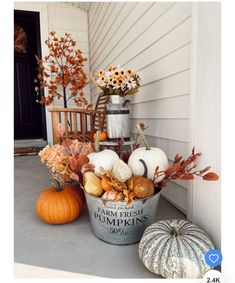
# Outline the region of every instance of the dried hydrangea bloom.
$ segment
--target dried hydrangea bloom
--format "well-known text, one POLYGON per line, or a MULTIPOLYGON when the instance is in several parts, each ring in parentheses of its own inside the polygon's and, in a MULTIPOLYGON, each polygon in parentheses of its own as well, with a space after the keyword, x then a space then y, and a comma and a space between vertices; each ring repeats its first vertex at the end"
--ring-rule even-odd
POLYGON ((82 181, 81 178, 82 173, 82 169, 86 164, 86 170, 92 170, 92 166, 88 166, 89 162, 87 155, 93 151, 91 143, 83 143, 76 140, 72 140, 66 139, 62 145, 58 144, 52 145, 53 146, 48 145, 42 150, 38 153, 43 164, 44 162, 49 169, 51 173, 55 176, 58 181, 65 178, 64 177, 72 179, 75 181, 82 181))

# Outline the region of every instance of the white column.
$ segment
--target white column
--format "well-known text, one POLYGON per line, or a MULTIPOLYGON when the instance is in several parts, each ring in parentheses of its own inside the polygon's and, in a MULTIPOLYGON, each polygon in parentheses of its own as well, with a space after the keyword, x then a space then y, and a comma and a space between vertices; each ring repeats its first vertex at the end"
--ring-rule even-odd
MULTIPOLYGON (((191 133, 190 142, 190 147, 195 146, 197 151, 202 153, 198 166, 202 169, 208 165, 212 165, 212 170, 220 174, 221 154, 221 136, 220 123, 221 119, 220 114, 220 37, 220 3, 192 3, 192 59, 191 68, 192 72, 191 79, 191 92, 190 129, 191 133)), ((188 202, 189 213, 188 218, 201 227, 210 235, 219 250, 220 249, 221 233, 221 190, 220 181, 214 182, 207 182, 199 178, 193 182, 189 191, 188 202)))

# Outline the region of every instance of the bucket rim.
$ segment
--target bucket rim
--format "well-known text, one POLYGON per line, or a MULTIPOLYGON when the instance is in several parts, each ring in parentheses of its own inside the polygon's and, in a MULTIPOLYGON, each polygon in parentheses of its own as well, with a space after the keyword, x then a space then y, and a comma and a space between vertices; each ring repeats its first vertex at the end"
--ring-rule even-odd
MULTIPOLYGON (((94 199, 95 199, 99 200, 103 202, 104 201, 107 203, 107 202, 118 203, 124 203, 128 205, 125 200, 103 200, 102 201, 101 197, 97 197, 92 195, 88 193, 84 190, 85 195, 86 195, 94 199)), ((135 203, 141 202, 145 202, 149 199, 156 197, 158 195, 160 195, 161 190, 159 190, 159 191, 151 196, 145 198, 139 199, 137 199, 133 200, 132 206, 135 203)))

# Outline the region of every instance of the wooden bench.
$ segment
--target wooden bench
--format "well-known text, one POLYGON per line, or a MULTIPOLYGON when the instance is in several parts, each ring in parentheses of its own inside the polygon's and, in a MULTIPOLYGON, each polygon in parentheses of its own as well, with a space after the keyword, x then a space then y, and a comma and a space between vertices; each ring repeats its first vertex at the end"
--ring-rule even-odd
POLYGON ((52 116, 53 141, 54 144, 62 142, 58 132, 58 128, 59 124, 64 125, 65 129, 65 134, 66 138, 74 139, 78 139, 79 141, 86 142, 93 142, 94 133, 98 130, 104 131, 106 127, 106 109, 109 98, 107 95, 100 95, 98 98, 95 109, 93 110, 74 108, 54 108, 48 109, 52 116))

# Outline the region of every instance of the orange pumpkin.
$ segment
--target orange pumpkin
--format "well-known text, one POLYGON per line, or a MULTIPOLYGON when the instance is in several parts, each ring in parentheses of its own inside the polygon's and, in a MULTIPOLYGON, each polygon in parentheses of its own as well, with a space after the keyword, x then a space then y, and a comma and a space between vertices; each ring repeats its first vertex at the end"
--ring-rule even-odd
POLYGON ((141 176, 133 176, 128 180, 127 185, 128 183, 128 189, 133 192, 133 196, 139 199, 145 198, 150 196, 154 194, 154 185, 152 180, 141 176))
POLYGON ((113 189, 113 186, 109 183, 107 178, 104 176, 102 176, 101 179, 101 184, 102 188, 106 191, 109 191, 113 189))
POLYGON ((36 204, 36 211, 40 219, 44 221, 49 224, 64 224, 73 221, 81 214, 84 204, 84 196, 83 191, 73 186, 67 185, 61 186, 55 185, 57 186, 52 186, 43 191, 39 197, 36 204))
MULTIPOLYGON (((106 141, 107 139, 107 134, 104 132, 100 131, 99 137, 99 141, 106 141)), ((94 140, 96 140, 96 132, 93 137, 94 140)))

